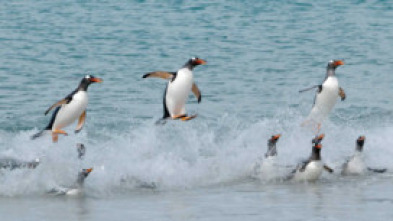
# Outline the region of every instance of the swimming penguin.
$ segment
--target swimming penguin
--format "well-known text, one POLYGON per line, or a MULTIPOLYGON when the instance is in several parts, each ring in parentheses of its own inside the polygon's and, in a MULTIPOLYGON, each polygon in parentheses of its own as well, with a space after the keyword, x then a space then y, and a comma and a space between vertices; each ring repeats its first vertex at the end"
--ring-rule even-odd
POLYGON ((41 136, 45 131, 50 130, 52 131, 52 138, 53 142, 57 142, 58 138, 58 134, 62 134, 67 135, 67 133, 61 129, 69 125, 79 118, 78 124, 74 133, 78 133, 82 128, 85 122, 86 114, 86 109, 88 102, 88 97, 87 92, 88 86, 92 83, 99 83, 103 80, 95 77, 91 75, 86 75, 81 81, 78 87, 70 94, 63 99, 57 102, 50 107, 46 110, 45 115, 55 108, 51 119, 49 123, 45 129, 31 137, 34 139, 41 136))
POLYGON ((302 125, 310 125, 316 129, 318 134, 322 123, 327 117, 335 105, 338 97, 341 97, 341 101, 345 100, 346 96, 344 91, 339 85, 337 77, 335 75, 335 71, 337 67, 342 65, 345 63, 340 60, 332 60, 328 62, 326 76, 324 82, 320 85, 318 85, 299 91, 302 92, 310 90, 314 88, 318 88, 314 99, 314 103, 311 111, 309 115, 302 125))
POLYGON ((148 73, 142 76, 145 78, 155 77, 158 78, 168 79, 169 81, 165 90, 163 101, 164 112, 163 119, 171 118, 172 119, 180 119, 184 121, 192 119, 196 117, 196 115, 187 116, 185 108, 185 104, 188 98, 189 92, 192 91, 200 104, 201 100, 201 93, 197 86, 194 82, 193 77, 193 70, 195 66, 207 64, 205 60, 198 58, 190 58, 185 64, 185 65, 176 72, 172 72, 158 71, 148 73))
POLYGON ((86 148, 85 148, 84 144, 80 143, 77 143, 77 147, 76 145, 78 153, 78 158, 82 160, 86 152, 86 148))
POLYGON ((323 163, 321 157, 320 153, 322 146, 321 142, 324 137, 324 133, 320 135, 315 137, 312 141, 313 146, 312 147, 312 153, 308 160, 302 162, 302 163, 298 164, 297 168, 292 171, 292 173, 289 178, 299 181, 314 181, 318 179, 322 173, 323 169, 324 169, 331 173, 333 172, 333 169, 332 169, 323 163))
POLYGON ((342 171, 341 174, 344 175, 361 175, 368 171, 379 173, 383 173, 386 172, 386 169, 378 169, 368 168, 365 163, 362 155, 364 143, 365 143, 365 136, 359 136, 359 137, 356 141, 356 145, 355 154, 344 163, 342 167, 342 171))
POLYGON ((281 135, 277 134, 272 136, 268 140, 267 144, 268 148, 267 151, 264 156, 265 157, 264 159, 260 158, 259 158, 257 162, 254 166, 254 170, 252 176, 256 177, 257 178, 270 179, 275 177, 278 171, 277 170, 276 160, 275 159, 277 155, 276 144, 279 139, 281 135), (259 176, 263 174, 263 177, 259 176))
POLYGON ((16 169, 35 169, 39 164, 41 159, 37 158, 31 161, 25 161, 13 158, 6 157, 8 158, 0 158, 0 169, 7 169, 11 170, 16 169))
POLYGON ((277 155, 276 144, 279 139, 281 135, 279 134, 275 135, 273 135, 268 141, 268 149, 265 155, 265 158, 271 158, 276 156, 277 155))
POLYGON ((78 174, 77 180, 76 180, 75 184, 70 187, 67 188, 63 187, 58 187, 54 188, 47 193, 49 193, 55 195, 81 195, 79 194, 83 193, 83 189, 84 181, 88 175, 92 172, 93 168, 88 168, 90 169, 82 169, 78 174))

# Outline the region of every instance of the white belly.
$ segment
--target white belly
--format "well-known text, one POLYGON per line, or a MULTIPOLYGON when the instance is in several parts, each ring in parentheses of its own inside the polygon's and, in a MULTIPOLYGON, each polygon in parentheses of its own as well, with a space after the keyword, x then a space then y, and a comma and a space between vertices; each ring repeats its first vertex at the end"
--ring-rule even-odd
POLYGON ((317 123, 322 123, 327 117, 335 105, 337 101, 337 99, 339 95, 339 87, 337 78, 333 76, 327 78, 325 82, 323 83, 322 88, 323 88, 321 92, 316 95, 314 107, 312 109, 308 118, 313 121, 317 123))
POLYGON ((169 82, 167 88, 165 100, 167 109, 171 117, 175 116, 180 115, 186 114, 185 107, 185 103, 186 103, 193 84, 193 76, 191 71, 187 70, 181 70, 180 72, 179 70, 176 78, 173 82, 169 82))
POLYGON ((366 170, 366 166, 361 156, 357 156, 355 155, 346 165, 343 169, 342 172, 343 175, 359 175, 364 174, 366 170))
POLYGON ((59 129, 63 128, 71 124, 77 119, 80 117, 80 116, 85 110, 87 106, 88 102, 88 97, 86 92, 84 91, 78 91, 74 96, 71 102, 67 104, 63 104, 57 114, 54 123, 52 127, 52 130, 59 129))
POLYGON ((82 190, 77 188, 73 188, 75 189, 69 189, 66 193, 66 195, 74 196, 82 194, 82 190))
POLYGON ((323 168, 323 164, 322 161, 314 161, 309 163, 303 172, 297 171, 294 177, 295 180, 300 181, 313 181, 317 180, 321 176, 323 168))

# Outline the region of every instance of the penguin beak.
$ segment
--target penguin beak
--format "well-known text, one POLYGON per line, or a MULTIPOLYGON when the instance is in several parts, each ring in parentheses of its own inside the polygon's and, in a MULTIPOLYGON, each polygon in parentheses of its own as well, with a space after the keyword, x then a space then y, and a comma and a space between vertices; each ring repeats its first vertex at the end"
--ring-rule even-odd
POLYGON ((322 144, 318 144, 314 146, 315 148, 320 149, 322 148, 322 144))
POLYGON ((93 171, 93 168, 90 168, 85 170, 89 173, 93 171))
POLYGON ((194 61, 196 65, 203 65, 207 63, 205 60, 199 58, 194 61))
POLYGON ((334 62, 334 65, 337 66, 344 65, 344 62, 342 60, 338 60, 334 62))
POLYGON ((278 140, 280 138, 281 134, 276 134, 278 135, 274 135, 273 138, 272 136, 273 140, 278 140))
POLYGON ((365 140, 365 136, 361 136, 357 139, 360 141, 364 141, 365 140))
POLYGON ((91 82, 100 83, 104 81, 100 78, 91 78, 90 80, 91 82))
POLYGON ((323 139, 325 135, 324 134, 320 134, 322 135, 318 136, 319 137, 316 139, 321 140, 323 139))

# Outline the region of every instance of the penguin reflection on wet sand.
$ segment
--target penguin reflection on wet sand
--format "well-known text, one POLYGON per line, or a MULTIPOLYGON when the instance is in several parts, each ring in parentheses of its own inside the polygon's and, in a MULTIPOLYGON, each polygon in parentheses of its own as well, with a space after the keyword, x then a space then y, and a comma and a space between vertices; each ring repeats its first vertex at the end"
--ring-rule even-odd
POLYGON ((332 60, 328 62, 325 80, 322 84, 318 85, 299 91, 302 92, 317 88, 313 106, 309 115, 306 119, 302 124, 302 126, 308 125, 315 129, 316 129, 316 133, 319 133, 322 123, 327 117, 335 105, 339 96, 343 102, 346 97, 345 91, 339 86, 338 80, 335 74, 335 71, 338 66, 344 65, 344 62, 340 60, 332 60))
POLYGON ((75 133, 77 133, 82 129, 85 122, 86 116, 86 109, 88 102, 88 97, 87 92, 88 86, 92 83, 99 83, 103 80, 95 77, 91 75, 86 75, 81 81, 78 87, 70 94, 63 99, 57 102, 50 107, 46 110, 45 115, 49 113, 53 109, 55 109, 53 113, 50 121, 46 128, 38 133, 32 136, 32 139, 35 139, 41 136, 46 131, 52 131, 52 138, 53 142, 58 142, 58 134, 62 134, 67 135, 67 134, 62 128, 66 127, 72 123, 79 118, 75 133))
POLYGON ((71 195, 69 196, 75 195, 73 196, 79 195, 83 193, 83 190, 84 182, 87 177, 93 170, 93 168, 88 168, 90 169, 82 169, 78 174, 77 180, 76 180, 75 184, 69 187, 58 187, 54 188, 47 192, 50 194, 57 195, 71 195))
POLYGON ((367 170, 368 171, 378 173, 382 173, 386 172, 387 169, 378 169, 368 168, 365 163, 363 157, 363 148, 365 141, 365 136, 359 136, 359 137, 356 141, 356 147, 354 155, 345 162, 342 167, 342 171, 341 174, 344 175, 360 175, 365 174, 367 170))
POLYGON ((197 116, 195 115, 188 116, 186 112, 185 105, 189 95, 189 92, 192 91, 196 97, 198 101, 198 103, 201 102, 201 93, 198 87, 194 82, 193 75, 193 69, 197 66, 206 64, 205 60, 198 58, 190 58, 185 64, 185 65, 176 72, 157 71, 153 72, 146 73, 142 78, 151 78, 151 77, 167 79, 169 81, 165 90, 163 99, 163 103, 164 113, 162 119, 164 120, 169 118, 174 119, 180 119, 184 121, 193 119, 197 116))
POLYGON ((331 173, 333 172, 333 169, 324 164, 321 158, 321 150, 322 146, 321 142, 324 137, 324 134, 318 135, 312 141, 312 153, 308 160, 302 162, 293 170, 291 175, 287 178, 299 181, 313 181, 317 180, 321 176, 322 172, 324 169, 331 173))

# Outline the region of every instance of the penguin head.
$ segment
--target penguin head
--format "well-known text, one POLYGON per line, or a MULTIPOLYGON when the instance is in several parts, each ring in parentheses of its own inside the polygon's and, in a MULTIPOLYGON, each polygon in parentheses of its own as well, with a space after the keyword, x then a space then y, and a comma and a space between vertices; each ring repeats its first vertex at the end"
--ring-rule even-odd
POLYGON ((365 140, 365 136, 359 136, 359 137, 356 141, 356 150, 358 151, 362 151, 363 149, 364 144, 365 140))
POLYGON ((327 68, 330 69, 335 69, 339 66, 344 65, 344 62, 341 60, 332 60, 328 62, 328 64, 327 68))
POLYGON ((323 134, 319 135, 316 135, 315 138, 312 139, 313 148, 314 147, 315 147, 319 149, 322 148, 321 142, 323 139, 325 135, 323 134))
POLYGON ((86 178, 93 170, 93 168, 90 168, 86 169, 82 169, 82 170, 79 174, 79 176, 83 176, 81 177, 86 178))
POLYGON ((78 89, 81 90, 86 91, 88 87, 91 83, 101 83, 103 80, 101 78, 97 78, 91 75, 86 75, 81 81, 79 86, 78 89))
POLYGON ((102 81, 102 79, 101 78, 97 78, 92 75, 87 75, 82 79, 82 83, 83 81, 89 84, 92 83, 101 83, 102 81))
POLYGON ((273 135, 269 140, 269 143, 274 144, 276 144, 279 139, 281 135, 282 134, 275 134, 277 135, 273 135))
POLYGON ((195 66, 202 65, 206 64, 207 62, 204 60, 197 57, 193 57, 189 59, 185 65, 185 66, 190 68, 192 70, 195 66))

